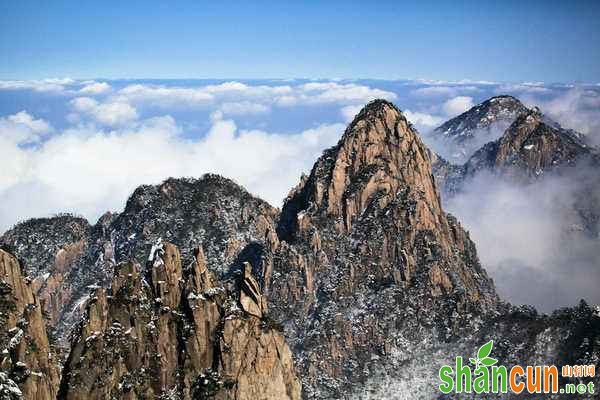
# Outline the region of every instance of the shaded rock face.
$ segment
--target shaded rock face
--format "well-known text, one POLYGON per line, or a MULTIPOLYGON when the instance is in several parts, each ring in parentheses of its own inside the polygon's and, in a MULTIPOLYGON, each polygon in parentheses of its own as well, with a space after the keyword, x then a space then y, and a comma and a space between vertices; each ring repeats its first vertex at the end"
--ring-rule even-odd
POLYGON ((592 150, 575 134, 571 131, 563 129, 545 120, 537 108, 520 115, 499 139, 486 145, 475 153, 465 165, 465 175, 471 175, 483 169, 488 169, 505 176, 524 181, 535 179, 541 175, 566 166, 573 166, 584 157, 592 155, 592 150))
POLYGON ((502 95, 491 98, 477 105, 460 115, 451 119, 435 129, 432 134, 433 138, 443 143, 445 156, 454 163, 462 163, 472 155, 475 150, 485 143, 495 140, 508 128, 520 114, 527 112, 527 108, 517 99, 511 96, 502 95))
POLYGON ((18 258, 26 261, 24 273, 32 280, 31 288, 42 305, 44 312, 48 315, 51 329, 57 324, 61 316, 64 306, 71 301, 71 291, 62 284, 69 279, 75 265, 80 262, 87 249, 90 236, 91 227, 85 219, 66 215, 53 218, 45 218, 33 219, 17 225, 0 237, 0 244, 13 251, 18 258))
MULTIPOLYGON (((168 243, 155 245, 146 268, 131 262, 116 265, 110 290, 98 289, 88 304, 86 315, 72 339, 72 349, 64 369, 59 399, 106 399, 110 398, 131 399, 156 398, 199 399, 300 399, 300 384, 295 374, 292 355, 281 333, 272 327, 267 318, 242 311, 241 296, 245 286, 256 283, 251 275, 242 274, 227 282, 219 283, 208 269, 203 252, 199 249, 192 264, 182 264, 178 248, 168 243)), ((262 305, 254 303, 254 307, 261 309, 262 305)))
MULTIPOLYGON (((440 395, 438 374, 439 368, 443 365, 454 365, 456 356, 473 357, 480 346, 490 340, 494 340, 492 356, 498 360, 498 364, 509 368, 515 365, 591 365, 600 366, 600 314, 598 306, 592 307, 582 301, 577 307, 561 309, 549 315, 540 315, 530 306, 512 307, 504 304, 499 307, 498 313, 456 341, 435 343, 428 347, 411 349, 414 358, 407 358, 401 368, 392 371, 376 372, 367 382, 351 391, 345 397, 352 400, 397 398, 434 399, 458 398, 463 399, 482 399, 481 395, 464 393, 448 397, 440 395)), ((516 397, 514 393, 502 394, 494 394, 492 398, 509 399, 521 398, 530 399, 539 399, 541 395, 532 395, 525 392, 516 397)), ((543 399, 564 399, 566 395, 554 394, 544 394, 543 399)), ((581 380, 586 384, 592 381, 596 388, 600 382, 597 373, 595 377, 581 380)), ((559 377, 559 385, 573 383, 573 379, 559 377)), ((597 393, 578 395, 580 398, 591 399, 597 398, 597 393)))
POLYGON ((270 312, 285 323, 292 348, 300 363, 307 398, 339 398, 349 386, 360 382, 386 363, 391 366, 400 360, 373 361, 397 353, 422 340, 448 340, 470 325, 465 316, 483 315, 495 309, 497 300, 493 285, 479 264, 473 243, 457 221, 442 211, 439 194, 432 175, 429 154, 415 131, 396 107, 386 101, 375 101, 366 106, 357 116, 336 146, 326 151, 316 163, 311 172, 290 195, 284 204, 278 230, 282 242, 265 263, 272 274, 266 276, 265 287, 271 301, 270 312))
POLYGON ((544 116, 538 108, 522 112, 508 127, 498 139, 485 144, 480 148, 462 165, 453 164, 441 156, 431 152, 433 172, 437 182, 441 187, 445 195, 450 196, 461 190, 461 186, 469 178, 480 172, 489 172, 495 175, 507 178, 517 183, 528 183, 552 173, 561 173, 568 171, 568 167, 597 165, 600 159, 597 150, 586 144, 582 136, 577 132, 563 128, 558 124, 544 116))
POLYGON ((276 240, 274 221, 277 217, 278 211, 265 202, 251 195, 244 189, 230 180, 216 175, 207 174, 199 180, 191 179, 170 179, 157 186, 143 186, 137 189, 129 199, 125 209, 109 227, 114 233, 115 260, 119 262, 132 258, 142 261, 146 255, 148 247, 159 238, 180 244, 183 258, 191 257, 195 246, 203 243, 209 268, 220 275, 225 274, 242 249, 254 241, 276 240))
POLYGON ((2 349, 2 362, 0 366, 1 374, 0 381, 4 381, 0 389, 0 395, 4 398, 21 398, 35 400, 45 400, 55 398, 59 380, 58 361, 52 354, 47 334, 41 306, 30 286, 23 277, 20 264, 16 257, 4 250, 0 250, 0 345, 2 349))

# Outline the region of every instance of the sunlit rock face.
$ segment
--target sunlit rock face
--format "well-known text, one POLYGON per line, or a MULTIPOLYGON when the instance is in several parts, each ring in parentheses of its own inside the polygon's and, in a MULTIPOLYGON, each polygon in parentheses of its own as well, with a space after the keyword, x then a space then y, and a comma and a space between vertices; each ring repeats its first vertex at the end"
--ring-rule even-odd
POLYGON ((245 299, 243 305, 254 310, 263 310, 262 297, 249 270, 228 282, 219 282, 208 269, 203 252, 198 248, 195 260, 184 265, 178 248, 168 243, 158 243, 153 249, 150 259, 144 268, 132 262, 116 265, 110 289, 97 289, 88 304, 86 314, 72 338, 72 349, 64 369, 59 399, 97 399, 120 398, 124 399, 161 398, 195 399, 202 398, 247 400, 254 399, 300 399, 300 383, 295 373, 292 355, 281 333, 271 325, 266 317, 245 311, 238 306, 241 298, 245 299), (253 287, 253 297, 248 297, 249 286, 253 287))
POLYGON ((364 108, 350 125, 338 145, 324 152, 307 177, 291 192, 283 207, 278 230, 281 244, 265 262, 264 270, 273 272, 266 275, 265 286, 271 301, 271 311, 285 323, 292 347, 298 357, 309 397, 340 397, 345 387, 366 380, 374 370, 397 367, 400 361, 391 355, 400 353, 424 340, 449 340, 470 324, 469 320, 493 311, 498 302, 493 285, 479 263, 473 243, 457 221, 443 212, 438 191, 432 175, 429 153, 408 121, 393 104, 383 101, 375 101, 364 108))
POLYGON ((20 263, 14 255, 0 249, 0 346, 2 350, 2 362, 0 366, 3 381, 0 386, 0 397, 9 399, 18 398, 37 400, 54 399, 57 393, 59 376, 58 360, 50 345, 41 306, 32 289, 31 285, 24 277, 20 263))

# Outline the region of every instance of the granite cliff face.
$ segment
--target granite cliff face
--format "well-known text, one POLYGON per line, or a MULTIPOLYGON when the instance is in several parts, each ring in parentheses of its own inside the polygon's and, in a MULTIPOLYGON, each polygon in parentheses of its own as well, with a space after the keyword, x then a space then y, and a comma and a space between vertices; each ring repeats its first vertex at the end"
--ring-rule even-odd
POLYGON ((72 338, 72 349, 64 369, 58 399, 131 399, 154 398, 177 399, 286 399, 295 400, 300 398, 300 384, 295 374, 292 355, 281 334, 267 317, 267 306, 248 267, 240 274, 225 282, 218 282, 208 268, 202 250, 198 249, 194 260, 189 264, 182 262, 178 247, 160 242, 153 247, 146 267, 130 262, 116 265, 110 289, 97 289, 88 303, 86 314, 72 338))
POLYGON ((45 400, 55 398, 59 379, 58 358, 54 356, 50 345, 42 312, 42 308, 32 289, 31 284, 27 282, 22 274, 21 265, 16 257, 4 250, 0 250, 0 345, 2 349, 2 361, 0 365, 0 398, 7 399, 18 399, 45 400))
POLYGON ((124 261, 145 259, 148 250, 159 238, 178 243, 185 259, 193 257, 194 248, 203 243, 208 267, 221 277, 234 267, 240 268, 238 257, 242 251, 253 252, 249 244, 258 241, 276 241, 275 222, 278 211, 267 203, 251 195, 244 189, 230 180, 216 175, 208 174, 199 179, 169 179, 157 186, 141 186, 130 197, 123 212, 119 214, 105 213, 92 228, 84 219, 65 216, 46 219, 35 219, 19 224, 0 238, 0 243, 15 249, 15 254, 34 266, 28 272, 50 318, 50 326, 64 347, 69 347, 66 338, 72 326, 82 315, 91 291, 98 287, 109 287, 114 266, 124 261))
POLYGON ((45 218, 33 219, 17 225, 0 237, 0 243, 14 251, 15 256, 26 261, 24 274, 32 280, 31 288, 42 305, 43 310, 49 317, 49 326, 51 330, 56 327, 63 314, 65 304, 70 304, 72 297, 72 292, 66 284, 70 280, 76 266, 81 260, 86 251, 90 241, 91 227, 85 219, 66 215, 53 218, 45 218))
POLYGON ((297 355, 309 399, 338 397, 351 386, 365 380, 376 370, 397 368, 410 357, 410 350, 422 342, 450 340, 471 324, 470 320, 493 311, 498 302, 493 285, 478 261, 474 245, 456 220, 443 212, 438 191, 432 175, 428 151, 401 112, 390 102, 376 101, 366 106, 356 117, 336 146, 327 150, 285 202, 278 227, 281 244, 268 259, 266 270, 274 272, 265 277, 266 292, 273 300, 272 311, 286 326, 292 348, 297 355))

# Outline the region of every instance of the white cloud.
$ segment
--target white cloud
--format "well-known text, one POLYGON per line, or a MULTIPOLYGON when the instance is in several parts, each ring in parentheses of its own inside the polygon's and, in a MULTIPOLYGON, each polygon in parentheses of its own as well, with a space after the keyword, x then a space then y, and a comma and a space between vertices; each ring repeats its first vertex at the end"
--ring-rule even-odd
POLYGON ((495 89, 495 94, 505 94, 509 93, 520 94, 546 94, 551 92, 551 89, 544 86, 543 82, 525 82, 518 84, 505 84, 501 85, 495 89))
POLYGON ((253 103, 248 101, 243 101, 241 102, 228 102, 221 104, 220 109, 224 115, 229 115, 234 116, 254 114, 262 114, 270 112, 270 108, 269 106, 257 103, 253 103))
POLYGON ((452 117, 462 113, 474 106, 473 98, 466 96, 458 96, 448 100, 442 105, 442 109, 447 116, 452 117))
POLYGON ((161 86, 154 86, 139 84, 134 84, 121 89, 116 97, 116 101, 148 104, 163 107, 170 107, 179 105, 192 106, 205 105, 209 104, 214 100, 214 96, 208 92, 192 88, 167 87, 161 86))
POLYGON ((582 219, 575 213, 577 197, 583 193, 593 199, 600 197, 597 173, 583 168, 570 171, 564 176, 549 176, 528 186, 519 186, 512 182, 506 182, 487 173, 480 173, 465 185, 465 190, 447 202, 445 209, 454 214, 469 231, 475 243, 483 265, 494 279, 501 296, 516 304, 532 304, 544 311, 549 311, 557 307, 576 304, 581 297, 592 303, 600 302, 600 293, 597 287, 600 277, 598 266, 598 255, 600 251, 600 241, 581 233, 582 219), (540 282, 532 287, 530 282, 540 282))
POLYGON ((106 93, 110 91, 111 87, 108 83, 104 82, 95 82, 87 84, 78 91, 83 94, 96 95, 106 93))
MULTIPOLYGON (((105 211, 121 209, 130 193, 140 184, 157 183, 170 176, 200 176, 207 172, 218 173, 236 180, 251 191, 278 206, 291 187, 297 183, 301 172, 308 171, 323 149, 336 143, 345 128, 342 124, 323 125, 295 134, 276 134, 258 130, 239 130, 233 121, 217 118, 204 138, 192 140, 184 138, 180 129, 172 117, 158 117, 133 123, 129 126, 109 131, 99 130, 92 125, 83 125, 58 133, 35 148, 23 149, 14 143, 8 142, 0 144, 0 155, 8 170, 0 172, 0 202, 4 205, 0 210, 0 231, 21 219, 59 212, 73 212, 82 214, 93 221, 105 211)), ((88 100, 78 100, 82 105, 93 109, 99 105, 88 100)))
POLYGON ((397 97, 394 93, 386 91, 352 83, 348 84, 343 84, 332 82, 316 83, 309 83, 299 86, 300 92, 297 96, 300 102, 309 104, 336 103, 342 104, 346 103, 365 103, 374 99, 381 98, 389 100, 393 100, 397 97))
POLYGON ((127 103, 123 102, 114 102, 100 103, 94 99, 87 97, 79 97, 71 100, 72 107, 78 112, 82 113, 91 117, 95 120, 105 125, 114 126, 121 125, 136 120, 138 117, 136 109, 127 103))
POLYGON ((436 127, 444 121, 443 118, 433 115, 425 113, 417 112, 413 112, 410 110, 404 110, 403 113, 410 122, 418 126, 429 127, 436 127))
POLYGON ((436 86, 447 85, 457 86, 464 85, 475 85, 488 86, 495 85, 498 83, 493 81, 479 80, 464 79, 455 81, 437 80, 425 79, 418 79, 414 80, 409 80, 408 83, 411 84, 417 83, 419 84, 436 86))
POLYGON ((438 97, 453 97, 458 95, 462 93, 471 93, 478 92, 481 90, 475 86, 455 85, 457 86, 430 86, 417 89, 414 90, 410 93, 419 97, 433 98, 438 97))
POLYGON ((21 111, 16 114, 8 116, 7 119, 14 124, 19 125, 23 125, 31 130, 33 133, 38 134, 46 133, 50 130, 50 126, 47 122, 42 119, 36 119, 25 111, 21 111))
POLYGON ((541 100, 531 96, 526 96, 522 99, 529 105, 537 105, 542 111, 565 127, 572 129, 587 135, 592 144, 600 145, 600 94, 594 90, 587 90, 580 88, 574 88, 548 100, 541 100))
POLYGON ((122 89, 114 96, 113 101, 126 102, 136 104, 143 104, 165 108, 172 107, 214 107, 224 103, 241 103, 247 105, 252 104, 255 111, 259 106, 263 110, 274 105, 284 107, 303 105, 336 104, 342 105, 363 104, 373 99, 380 98, 394 100, 397 96, 391 92, 351 83, 323 82, 315 82, 294 86, 285 85, 281 86, 253 85, 248 85, 238 82, 226 82, 221 84, 196 87, 172 87, 137 84, 128 86, 122 89))
MULTIPOLYGON (((45 121, 41 119, 35 119, 24 110, 16 114, 0 118, 0 159, 2 163, 2 168, 0 168, 0 191, 7 187, 18 183, 23 174, 27 173, 28 167, 27 158, 28 150, 24 149, 23 145, 38 143, 43 137, 52 131, 52 127, 45 121)), ((3 203, 3 208, 8 208, 8 204, 3 203)))
POLYGON ((455 88, 444 86, 433 86, 427 87, 417 89, 412 91, 412 94, 425 97, 454 96, 456 92, 455 88))
POLYGON ((38 142, 45 134, 49 133, 52 129, 48 122, 42 119, 36 119, 25 111, 21 111, 15 114, 0 118, 0 137, 13 143, 20 144, 26 144, 38 142))
POLYGON ((66 90, 66 86, 76 83, 73 79, 67 78, 61 79, 28 80, 0 80, 0 90, 33 90, 39 92, 61 92, 66 90))
POLYGON ((343 117, 345 122, 352 122, 357 114, 360 112, 363 107, 363 105, 349 105, 351 106, 346 106, 341 109, 340 111, 343 117))

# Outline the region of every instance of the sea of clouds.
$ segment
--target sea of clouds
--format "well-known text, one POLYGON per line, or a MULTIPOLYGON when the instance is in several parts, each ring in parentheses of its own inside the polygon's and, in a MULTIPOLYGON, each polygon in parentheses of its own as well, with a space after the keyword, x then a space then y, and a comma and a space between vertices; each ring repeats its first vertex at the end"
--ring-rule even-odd
MULTIPOLYGON (((93 223, 104 211, 121 211, 127 198, 138 185, 158 183, 170 176, 196 177, 208 172, 221 174, 234 180, 277 207, 303 172, 307 172, 324 149, 336 143, 347 125, 366 103, 378 97, 393 101, 423 134, 425 142, 433 128, 491 96, 502 94, 516 95, 527 105, 536 105, 564 126, 580 131, 595 145, 600 143, 600 85, 545 84, 540 82, 504 83, 473 81, 449 82, 417 80, 384 81, 380 80, 190 80, 184 81, 47 79, 35 81, 0 81, 0 233, 23 219, 67 212, 83 215, 93 223)), ((580 293, 588 297, 590 282, 583 277, 574 283, 565 282, 560 263, 549 264, 543 255, 556 240, 553 233, 561 227, 547 219, 554 209, 544 209, 545 214, 531 205, 526 193, 508 186, 486 191, 474 184, 473 190, 446 204, 472 232, 483 262, 506 296, 518 302, 530 302, 542 307, 573 303, 580 293), (522 287, 522 276, 538 276, 539 268, 552 272, 544 275, 545 292, 560 293, 549 300, 538 291, 534 295, 522 287), (526 246, 523 238, 542 237, 546 246, 526 246), (488 208, 480 207, 483 199, 488 208)), ((581 270, 591 277, 596 288, 599 281, 600 259, 586 253, 581 270)), ((568 187, 552 183, 553 193, 569 192, 568 187)), ((564 261, 578 266, 579 259, 564 261)))

